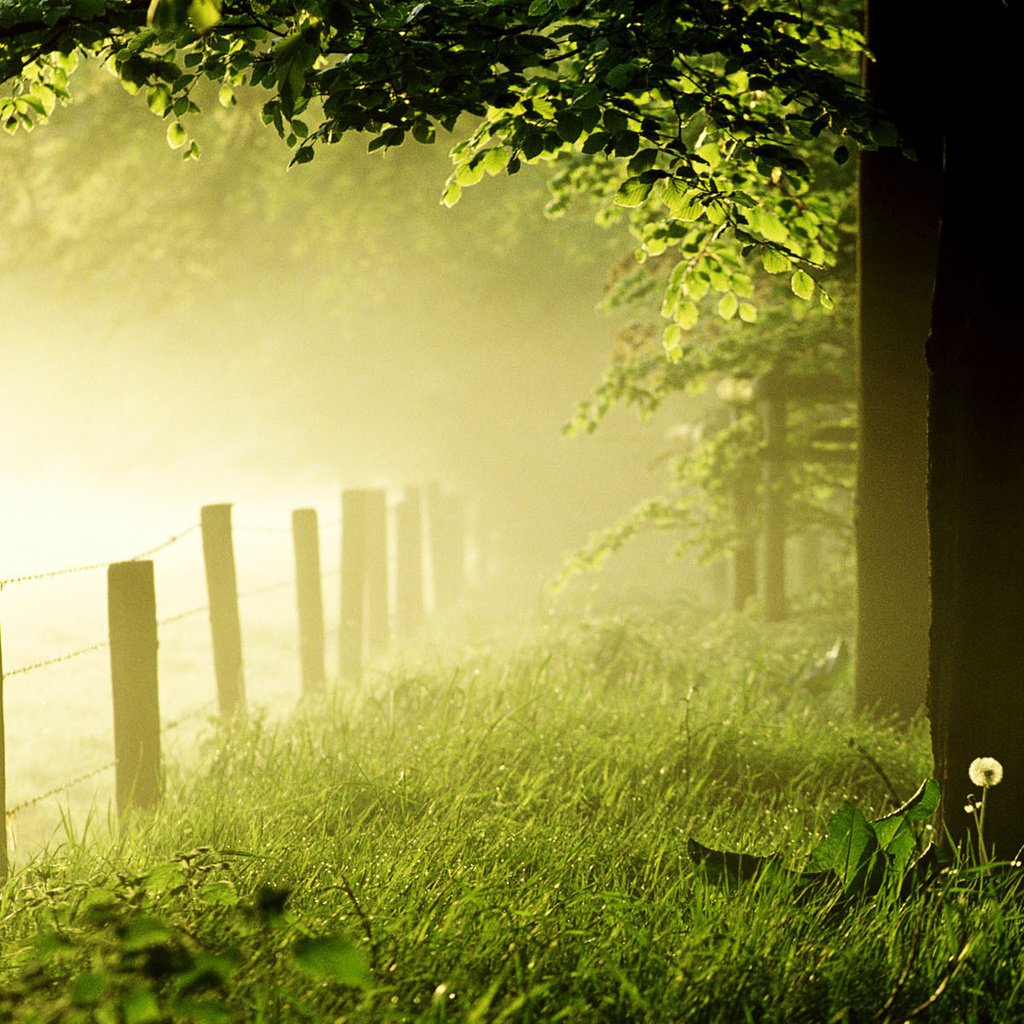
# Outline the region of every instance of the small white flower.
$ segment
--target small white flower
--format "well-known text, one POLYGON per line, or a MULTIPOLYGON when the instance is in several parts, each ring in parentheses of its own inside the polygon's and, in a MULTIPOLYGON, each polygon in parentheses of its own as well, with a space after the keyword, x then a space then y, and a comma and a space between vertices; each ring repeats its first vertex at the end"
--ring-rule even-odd
POLYGON ((973 784, 986 788, 990 788, 1000 783, 1003 777, 1003 768, 1000 762, 992 757, 977 757, 971 763, 968 770, 969 778, 973 784))

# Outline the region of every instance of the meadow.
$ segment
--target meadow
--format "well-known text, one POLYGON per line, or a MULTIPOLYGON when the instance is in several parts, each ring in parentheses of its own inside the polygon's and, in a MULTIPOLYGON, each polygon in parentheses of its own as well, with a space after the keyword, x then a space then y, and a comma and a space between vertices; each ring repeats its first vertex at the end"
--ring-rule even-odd
POLYGON ((920 883, 856 891, 826 882, 809 886, 802 872, 844 800, 877 818, 914 793, 930 770, 926 724, 900 729, 867 725, 851 718, 847 676, 815 677, 813 668, 843 622, 823 615, 776 627, 688 613, 618 613, 544 622, 525 636, 418 650, 369 675, 361 687, 275 720, 259 716, 202 734, 199 757, 168 765, 167 796, 156 814, 129 818, 111 833, 103 821, 67 821, 64 836, 13 875, 0 900, 0 1021, 462 1022, 595 1021, 799 1022, 1008 1021, 1023 1019, 1021 910, 1012 874, 961 863, 920 883), (772 867, 732 881, 694 861, 690 839, 715 849, 778 856, 772 867))

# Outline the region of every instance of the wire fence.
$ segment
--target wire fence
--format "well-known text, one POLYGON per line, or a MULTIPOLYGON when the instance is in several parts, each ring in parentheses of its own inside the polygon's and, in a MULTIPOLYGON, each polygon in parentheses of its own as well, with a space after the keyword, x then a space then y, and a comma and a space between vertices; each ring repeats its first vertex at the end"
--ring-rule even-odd
MULTIPOLYGON (((119 761, 115 758, 81 771, 42 790, 20 799, 4 810, 9 832, 13 834, 15 818, 47 801, 66 794, 76 787, 117 769, 119 761)), ((4 682, 77 660, 93 653, 111 650, 110 637, 6 669, 0 666, 0 687, 4 682)), ((0 579, 0 592, 25 585, 108 569, 110 562, 96 562, 27 573, 0 579)), ((170 535, 160 542, 133 555, 125 561, 144 561, 164 552, 201 530, 201 524, 197 522, 170 535)), ((160 735, 166 735, 191 721, 214 716, 217 701, 208 700, 160 725, 160 735)), ((156 622, 157 630, 210 614, 210 605, 206 603, 159 617, 156 622)), ((295 577, 243 589, 237 592, 237 600, 242 600, 264 594, 279 593, 296 587, 295 577)), ((242 526, 237 531, 279 536, 292 532, 286 528, 242 526)), ((286 653, 294 657, 296 648, 292 644, 286 653)), ((325 575, 337 575, 339 570, 335 569, 325 575)))
MULTIPOLYGON (((107 638, 71 646, 64 652, 29 658, 5 672, 0 659, 0 701, 6 680, 17 679, 104 651, 110 651, 112 679, 116 660, 131 640, 117 639, 114 629, 114 576, 133 562, 148 576, 153 611, 146 629, 152 629, 153 709, 160 737, 192 721, 229 714, 221 673, 235 671, 243 710, 241 636, 224 641, 224 579, 216 580, 217 547, 226 545, 236 633, 238 630, 238 602, 291 590, 297 598, 298 630, 289 642, 278 642, 273 630, 259 629, 266 666, 247 666, 246 676, 261 675, 260 667, 278 674, 287 658, 295 659, 304 693, 327 686, 323 652, 329 637, 341 653, 339 679, 361 671, 361 659, 383 649, 380 642, 425 616, 433 594, 452 589, 430 576, 443 561, 429 539, 443 537, 440 519, 428 529, 415 522, 410 533, 415 542, 403 541, 403 527, 396 517, 389 529, 385 496, 381 491, 344 492, 345 531, 340 520, 320 525, 312 509, 293 513, 292 528, 254 524, 230 525, 230 506, 205 506, 202 518, 119 563, 95 562, 0 578, 0 592, 58 578, 107 570, 109 627, 107 638), (160 723, 156 689, 156 648, 163 629, 204 616, 209 618, 218 700, 206 700, 160 723), (201 534, 207 600, 158 617, 155 613, 152 559, 201 534), (287 577, 238 588, 233 545, 238 534, 271 537, 293 536, 289 557, 293 571, 287 577), (340 577, 337 596, 344 605, 346 588, 354 595, 347 614, 335 616, 336 628, 324 627, 322 580, 340 577), (343 563, 321 568, 319 537, 336 530, 336 554, 343 563), (233 642, 238 645, 234 670, 221 645, 233 642), (391 551, 388 536, 398 537, 391 551)), ((4 808, 5 793, 0 787, 0 804, 10 828, 18 815, 114 770, 121 791, 121 769, 126 769, 123 753, 47 785, 4 808)), ((426 517, 427 499, 416 496, 411 501, 407 491, 403 516, 413 511, 426 517)), ((120 751, 118 696, 114 681, 114 748, 120 751)), ((250 612, 280 617, 280 610, 260 601, 250 612)), ((0 758, 7 755, 0 702, 0 758)), ((0 850, 0 875, 5 870, 5 845, 0 850)), ((276 554, 283 557, 284 549, 274 541, 276 554)), ((188 578, 196 576, 194 564, 188 578)))

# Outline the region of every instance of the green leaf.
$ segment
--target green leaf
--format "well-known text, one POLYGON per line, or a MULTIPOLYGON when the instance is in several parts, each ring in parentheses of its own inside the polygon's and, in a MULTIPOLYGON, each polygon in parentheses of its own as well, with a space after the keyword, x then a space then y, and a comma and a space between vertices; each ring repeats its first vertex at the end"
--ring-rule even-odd
POLYGON ((571 111, 562 111, 557 115, 555 120, 557 133, 562 140, 568 143, 574 143, 579 137, 583 129, 582 120, 579 115, 571 111))
POLYGON ((732 319, 736 315, 738 308, 738 300, 735 294, 730 291, 722 295, 717 308, 719 316, 726 320, 732 319))
POLYGON ((745 302, 740 302, 738 309, 738 313, 741 320, 747 323, 755 323, 758 318, 758 314, 757 307, 751 303, 745 302))
POLYGON ((197 32, 204 33, 218 24, 222 16, 221 8, 223 0, 191 0, 188 9, 189 20, 197 32))
POLYGON ((341 936, 299 939, 294 945, 292 951, 298 965, 312 977, 358 988, 367 988, 373 983, 365 956, 353 943, 341 936))
POLYGON ((198 893, 200 900, 210 905, 233 906, 238 904, 239 897, 234 883, 228 879, 218 879, 206 883, 200 888, 198 893))
POLYGON ((819 288, 819 301, 822 308, 827 311, 830 312, 834 310, 834 301, 830 293, 823 288, 819 288))
POLYGON ((652 184, 643 182, 638 178, 634 177, 626 180, 620 187, 614 198, 615 205, 630 208, 641 206, 647 199, 652 189, 652 184))
POLYGON ((160 919, 151 916, 143 915, 133 919, 126 930, 122 940, 125 949, 132 951, 142 950, 156 946, 165 945, 174 938, 173 933, 160 919))
POLYGON ((233 88, 226 84, 222 84, 218 93, 218 101, 222 107, 229 108, 237 103, 237 99, 233 88))
POLYGON ((623 89, 631 82, 637 71, 637 65, 635 61, 615 65, 605 76, 605 83, 614 89, 623 89))
POLYGON ((168 145, 173 149, 177 149, 184 145, 187 140, 187 132, 180 122, 174 121, 168 127, 166 135, 168 145))
POLYGON ((139 987, 127 994, 122 1000, 121 1005, 125 1024, 156 1024, 163 1019, 158 1001, 154 993, 148 988, 139 987))
POLYGON ((688 297, 695 301, 699 301, 707 294, 710 289, 710 283, 706 276, 701 273, 692 273, 687 275, 683 283, 683 289, 688 297))
POLYGON ((791 288, 794 294, 803 299, 808 300, 813 296, 815 288, 815 282, 808 274, 801 270, 797 270, 792 276, 791 281, 791 288))
POLYGON ((468 187, 476 184, 484 178, 485 170, 481 160, 472 160, 462 165, 456 170, 456 180, 461 187, 468 187))
POLYGON ((170 89, 163 83, 152 86, 147 92, 147 105, 154 114, 161 116, 166 112, 171 105, 172 99, 170 89))
POLYGON ((866 882, 872 869, 878 865, 883 855, 875 832, 860 810, 847 800, 830 820, 828 837, 812 851, 809 861, 810 867, 815 870, 828 871, 836 875, 846 891, 866 882))
POLYGON ((488 175, 493 176, 499 173, 508 165, 511 154, 506 148, 502 147, 488 149, 483 153, 481 164, 488 175))
POLYGON ((460 199, 462 191, 461 185, 453 178, 448 181, 442 194, 441 201, 443 205, 449 208, 453 207, 460 199))
POLYGON ((790 270, 792 265, 790 259, 775 249, 765 248, 761 252, 761 259, 764 269, 770 274, 776 274, 786 272, 790 270))
POLYGON ((674 311, 674 318, 677 324, 684 330, 691 330, 699 318, 699 310, 695 302, 689 301, 685 301, 678 304, 674 311))
POLYGON ((640 137, 638 132, 630 130, 624 130, 616 133, 613 138, 613 147, 615 155, 623 158, 632 156, 637 152, 640 142, 640 137))
POLYGON ((747 212, 746 217, 751 228, 768 241, 783 244, 788 243, 790 236, 789 231, 776 214, 760 209, 752 209, 747 212))
POLYGON ((85 1007, 95 1005, 107 990, 111 981, 110 975, 104 971, 95 971, 82 974, 77 977, 71 989, 70 998, 72 1005, 79 1007, 85 1007))

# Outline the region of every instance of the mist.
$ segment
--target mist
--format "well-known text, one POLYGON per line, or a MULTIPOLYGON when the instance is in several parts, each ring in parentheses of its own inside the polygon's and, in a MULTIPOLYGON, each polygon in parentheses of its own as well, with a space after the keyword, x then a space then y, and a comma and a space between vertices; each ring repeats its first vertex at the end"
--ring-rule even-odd
POLYGON ((435 479, 476 505, 490 564, 541 579, 556 572, 563 557, 657 485, 657 471, 648 468, 649 432, 623 415, 593 438, 563 439, 560 428, 600 378, 619 324, 596 308, 611 263, 629 248, 627 238, 594 227, 585 208, 556 223, 544 218, 545 188, 538 174, 487 180, 449 211, 438 202, 448 167, 445 143, 369 155, 359 139, 325 150, 312 165, 288 171, 286 149, 249 109, 215 110, 196 130, 205 152, 199 161, 184 161, 163 141, 163 124, 101 72, 94 72, 74 109, 57 112, 51 125, 4 145, 4 175, 16 190, 0 249, 7 265, 3 397, 4 473, 19 485, 0 513, 5 573, 29 571, 68 560, 126 557, 192 520, 203 502, 233 501, 285 523, 288 509, 311 504, 331 514, 342 486, 404 486, 435 479))

